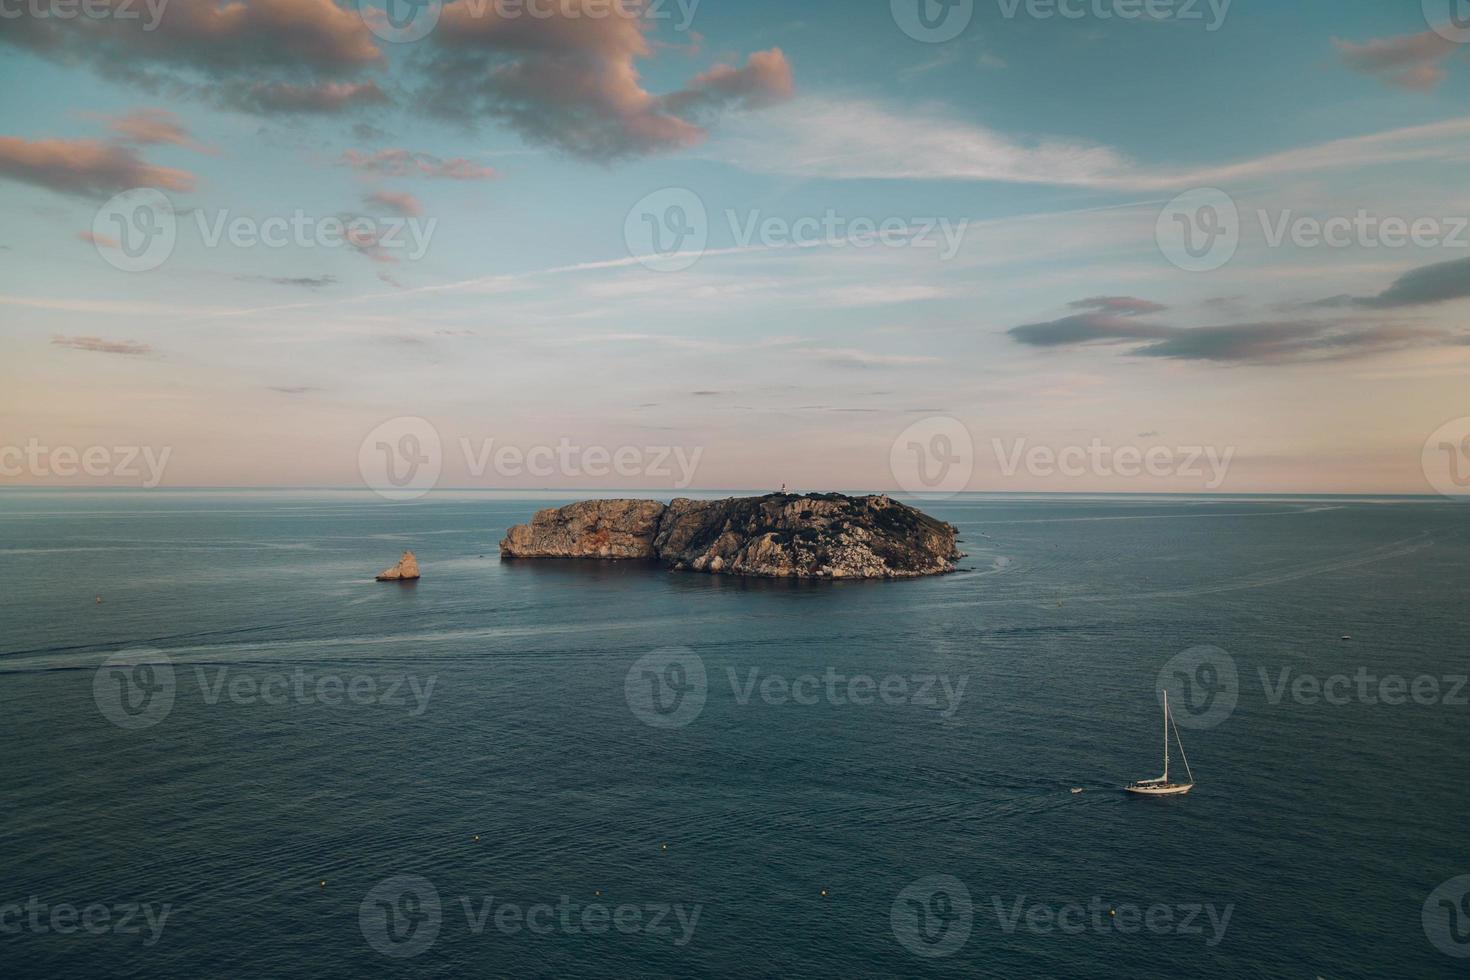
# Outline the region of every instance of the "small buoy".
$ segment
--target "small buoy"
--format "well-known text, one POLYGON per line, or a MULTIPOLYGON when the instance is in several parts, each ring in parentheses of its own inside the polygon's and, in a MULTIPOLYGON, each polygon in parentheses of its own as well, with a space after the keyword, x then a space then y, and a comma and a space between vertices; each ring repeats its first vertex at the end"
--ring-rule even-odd
POLYGON ((828 893, 826 889, 821 889, 820 893, 821 897, 827 897, 828 893))
POLYGON ((1352 641, 1352 635, 1344 635, 1341 637, 1342 641, 1352 641))
POLYGON ((98 604, 102 604, 103 600, 101 596, 97 596, 94 601, 98 604))
POLYGON ((1116 915, 1116 910, 1114 909, 1110 909, 1109 913, 1110 917, 1115 917, 1116 915))
POLYGON ((661 850, 666 851, 667 851, 669 845, 665 844, 661 844, 661 850))
POLYGON ((473 839, 476 843, 480 841, 480 835, 474 835, 473 839))
POLYGON ((325 880, 323 880, 319 882, 319 887, 325 887, 326 883, 325 880))
POLYGON ((601 895, 600 889, 594 892, 595 896, 596 897, 600 897, 601 895))

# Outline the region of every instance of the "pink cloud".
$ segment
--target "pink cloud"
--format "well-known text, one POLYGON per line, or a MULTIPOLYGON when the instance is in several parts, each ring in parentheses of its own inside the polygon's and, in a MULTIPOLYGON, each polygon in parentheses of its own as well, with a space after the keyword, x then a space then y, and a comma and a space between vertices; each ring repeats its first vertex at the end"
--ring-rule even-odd
POLYGON ((115 248, 120 247, 120 243, 115 239, 109 236, 96 234, 89 231, 78 232, 78 239, 100 246, 115 248))
POLYGON ((1421 33, 1371 40, 1361 44, 1334 38, 1333 42, 1347 67, 1356 72, 1376 77, 1390 85, 1417 91, 1428 91, 1438 86, 1448 75, 1442 64, 1459 49, 1458 45, 1432 30, 1421 33))
POLYGON ((422 205, 411 193, 380 190, 366 196, 366 200, 396 214, 411 217, 422 215, 422 205))
POLYGON ((416 175, 432 178, 442 178, 460 180, 489 180, 499 176, 497 171, 464 158, 442 159, 427 153, 416 152, 401 148, 387 148, 370 153, 350 149, 344 152, 338 163, 362 171, 397 177, 416 175))
POLYGON ((483 116, 504 121, 531 142, 546 144, 580 157, 601 160, 686 148, 701 142, 707 134, 704 117, 730 105, 761 106, 789 98, 794 90, 789 62, 778 48, 752 56, 744 68, 721 66, 700 75, 686 88, 661 97, 644 88, 637 64, 653 55, 640 5, 615 4, 613 16, 581 16, 577 0, 546 17, 501 17, 494 6, 468 0, 447 3, 432 39, 435 54, 423 67, 429 80, 424 108, 439 115, 471 122, 483 116))
POLYGON ((141 145, 170 144, 217 156, 218 150, 198 143, 182 125, 177 115, 167 110, 155 108, 143 108, 110 120, 110 127, 123 141, 141 145))
POLYGON ((0 137, 0 176, 70 194, 99 195, 134 187, 147 186, 176 191, 189 191, 195 186, 195 176, 184 170, 147 165, 132 148, 90 140, 47 139, 31 141, 16 137, 0 137))

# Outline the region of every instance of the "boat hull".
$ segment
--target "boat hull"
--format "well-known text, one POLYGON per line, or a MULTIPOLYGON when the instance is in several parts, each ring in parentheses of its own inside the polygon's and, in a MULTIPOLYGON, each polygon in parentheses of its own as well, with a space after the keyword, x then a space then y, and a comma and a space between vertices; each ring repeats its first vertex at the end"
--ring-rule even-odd
POLYGON ((1186 794, 1194 788, 1194 784, 1140 785, 1132 785, 1125 788, 1126 792, 1133 795, 1146 796, 1173 796, 1186 794))

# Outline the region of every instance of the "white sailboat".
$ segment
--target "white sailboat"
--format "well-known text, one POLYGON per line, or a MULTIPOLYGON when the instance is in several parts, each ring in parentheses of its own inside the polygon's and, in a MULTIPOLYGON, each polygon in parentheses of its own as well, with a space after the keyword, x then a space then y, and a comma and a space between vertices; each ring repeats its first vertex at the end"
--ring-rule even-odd
POLYGON ((1137 781, 1124 788, 1127 793, 1144 796, 1170 796, 1187 794, 1195 785, 1177 730, 1173 725, 1169 711, 1167 690, 1165 690, 1163 702, 1164 722, 1164 770, 1161 778, 1137 781), (1181 783, 1172 782, 1170 778, 1170 734, 1171 728, 1178 743, 1189 781, 1181 783))

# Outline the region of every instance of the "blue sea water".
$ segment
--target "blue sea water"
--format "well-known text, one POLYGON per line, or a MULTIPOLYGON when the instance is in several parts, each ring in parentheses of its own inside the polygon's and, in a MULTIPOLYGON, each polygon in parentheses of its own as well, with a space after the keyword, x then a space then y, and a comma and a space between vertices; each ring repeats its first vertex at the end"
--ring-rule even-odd
POLYGON ((891 583, 781 583, 675 573, 642 564, 499 561, 496 544, 506 527, 568 497, 449 492, 398 505, 354 492, 12 492, 0 495, 0 974, 9 977, 667 976, 1464 977, 1470 945, 1470 837, 1466 831, 1470 712, 1454 679, 1470 672, 1470 508, 1432 500, 971 496, 915 503, 960 528, 969 557, 955 576, 891 583), (1139 800, 1119 788, 1161 767, 1159 680, 1201 645, 1210 671, 1188 660, 1179 733, 1198 787, 1182 799, 1139 800), (1425 685, 1396 705, 1338 683, 1331 704, 1310 683, 1361 673, 1425 685), (411 547, 425 573, 418 585, 382 585, 371 579, 411 547))

